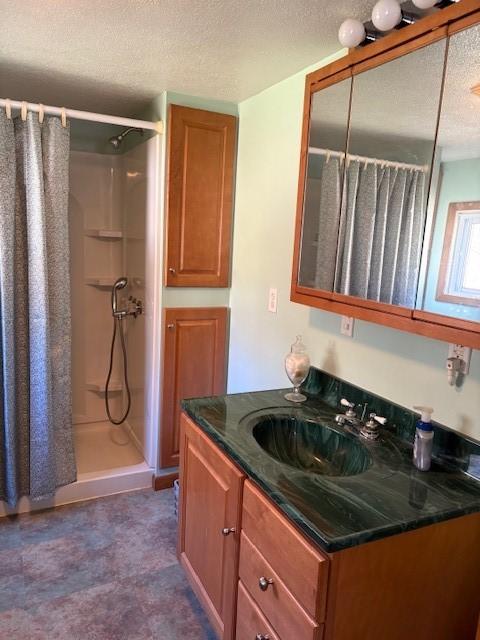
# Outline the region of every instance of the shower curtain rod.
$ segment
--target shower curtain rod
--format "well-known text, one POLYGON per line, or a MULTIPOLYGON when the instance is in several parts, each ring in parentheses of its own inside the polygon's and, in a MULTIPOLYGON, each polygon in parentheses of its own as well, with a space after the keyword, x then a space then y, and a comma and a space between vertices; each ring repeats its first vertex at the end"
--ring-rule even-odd
POLYGON ((420 165, 396 162, 362 156, 354 155, 342 152, 326 149, 314 147, 309 147, 308 152, 313 155, 321 155, 329 157, 336 157, 344 159, 346 154, 346 156, 349 161, 357 161, 369 164, 374 164, 402 169, 408 169, 420 171, 427 173, 429 169, 428 165, 420 165))
POLYGON ((52 106, 6 99, 0 99, 0 107, 5 107, 9 104, 11 108, 21 110, 24 104, 27 110, 39 113, 43 107, 44 114, 61 116, 64 112, 67 118, 87 121, 101 123, 152 130, 159 134, 163 134, 163 121, 154 122, 96 113, 52 106))

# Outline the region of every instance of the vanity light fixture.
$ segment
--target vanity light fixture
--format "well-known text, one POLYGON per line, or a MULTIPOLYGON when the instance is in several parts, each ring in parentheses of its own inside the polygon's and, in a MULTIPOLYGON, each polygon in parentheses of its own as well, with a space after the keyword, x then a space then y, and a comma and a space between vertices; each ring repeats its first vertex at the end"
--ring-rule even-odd
POLYGON ((378 39, 383 32, 399 29, 414 23, 419 19, 419 15, 402 9, 402 4, 413 5, 418 9, 425 11, 433 8, 443 9, 462 0, 413 0, 403 3, 399 0, 378 0, 373 9, 371 23, 365 23, 353 18, 346 19, 341 25, 338 34, 339 40, 343 47, 353 48, 366 45, 378 39), (370 29, 372 23, 377 31, 370 29))
POLYGON ((413 4, 418 8, 425 10, 434 7, 437 3, 438 5, 438 0, 412 0, 413 4))
POLYGON ((402 20, 402 11, 398 0, 379 0, 375 5, 372 12, 372 22, 377 29, 381 31, 389 31, 395 28, 402 20))
POLYGON ((412 0, 413 4, 418 8, 424 10, 429 9, 435 7, 440 8, 444 8, 453 4, 454 4, 460 0, 412 0))
POLYGON ((472 93, 480 97, 480 83, 471 88, 471 93, 472 93))
POLYGON ((366 31, 363 23, 359 20, 349 18, 342 23, 339 29, 338 36, 340 42, 344 47, 353 48, 361 44, 366 39, 366 31))

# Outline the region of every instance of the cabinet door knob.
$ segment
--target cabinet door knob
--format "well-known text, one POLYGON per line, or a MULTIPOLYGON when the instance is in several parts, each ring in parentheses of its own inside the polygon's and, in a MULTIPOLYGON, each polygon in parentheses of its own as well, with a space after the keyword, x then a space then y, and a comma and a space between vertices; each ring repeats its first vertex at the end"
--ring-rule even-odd
POLYGON ((175 324, 171 323, 168 323, 170 324, 167 324, 167 328, 171 330, 175 328, 175 324))
POLYGON ((269 585, 273 584, 273 579, 262 576, 262 577, 259 578, 259 587, 262 591, 266 591, 268 589, 269 585))
POLYGON ((270 636, 267 634, 258 633, 255 637, 255 640, 270 640, 270 636))
POLYGON ((232 528, 225 527, 227 528, 223 528, 221 532, 223 536, 227 536, 231 534, 236 532, 236 528, 234 527, 230 527, 232 528))
POLYGON ((170 274, 175 275, 176 273, 176 272, 175 268, 171 267, 168 270, 170 274))

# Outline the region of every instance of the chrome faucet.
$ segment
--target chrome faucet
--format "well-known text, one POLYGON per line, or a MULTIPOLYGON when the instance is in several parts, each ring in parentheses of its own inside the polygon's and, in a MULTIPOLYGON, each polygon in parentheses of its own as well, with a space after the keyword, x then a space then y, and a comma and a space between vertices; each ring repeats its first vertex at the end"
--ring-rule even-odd
POLYGON ((336 422, 341 425, 347 423, 353 426, 357 426, 360 421, 356 414, 355 409, 356 405, 343 397, 340 402, 341 405, 347 407, 347 411, 343 414, 337 414, 335 417, 336 422))
POLYGON ((369 419, 365 422, 365 416, 368 408, 368 404, 360 405, 356 405, 343 397, 340 402, 342 406, 347 407, 347 411, 343 414, 336 414, 335 421, 340 425, 346 425, 357 434, 361 437, 368 440, 376 440, 379 436, 379 425, 385 425, 387 421, 383 416, 378 416, 373 412, 369 414, 369 419), (357 406, 363 406, 361 418, 358 417, 355 410, 357 406))

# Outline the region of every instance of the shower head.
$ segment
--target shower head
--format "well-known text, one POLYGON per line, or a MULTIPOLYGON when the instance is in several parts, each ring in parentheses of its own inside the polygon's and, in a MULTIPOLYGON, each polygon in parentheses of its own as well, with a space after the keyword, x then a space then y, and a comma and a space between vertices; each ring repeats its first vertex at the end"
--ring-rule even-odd
POLYGON ((124 138, 129 134, 133 132, 136 132, 143 136, 144 132, 142 128, 130 127, 125 130, 116 136, 111 137, 108 142, 116 149, 118 150, 120 147, 124 138))

